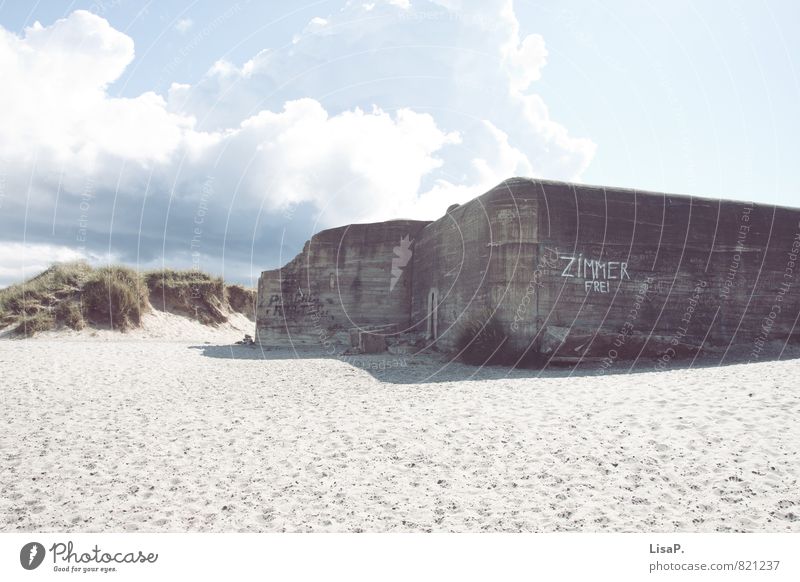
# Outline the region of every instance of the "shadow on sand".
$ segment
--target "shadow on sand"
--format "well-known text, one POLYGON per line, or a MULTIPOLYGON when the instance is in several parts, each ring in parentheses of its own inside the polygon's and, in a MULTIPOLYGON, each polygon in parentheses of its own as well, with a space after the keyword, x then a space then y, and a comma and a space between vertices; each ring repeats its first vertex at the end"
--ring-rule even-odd
POLYGON ((800 346, 791 346, 775 351, 776 356, 770 359, 762 358, 753 362, 744 351, 729 350, 726 354, 702 354, 694 360, 672 360, 665 365, 651 358, 638 360, 635 364, 630 361, 614 361, 610 365, 599 362, 583 362, 577 365, 551 364, 541 369, 515 368, 504 366, 472 366, 453 360, 442 354, 434 352, 412 354, 334 355, 312 348, 266 348, 256 345, 214 345, 206 344, 189 347, 201 351, 202 355, 209 358, 276 361, 299 360, 328 360, 366 371, 378 381, 393 384, 406 384, 537 378, 554 378, 621 375, 677 371, 692 368, 710 368, 748 363, 776 361, 800 358, 800 346))

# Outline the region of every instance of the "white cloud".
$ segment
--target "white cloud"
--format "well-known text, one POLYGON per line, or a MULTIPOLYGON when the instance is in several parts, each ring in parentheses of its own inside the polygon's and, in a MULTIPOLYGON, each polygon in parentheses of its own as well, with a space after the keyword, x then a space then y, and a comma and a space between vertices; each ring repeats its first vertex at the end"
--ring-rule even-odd
POLYGON ((12 161, 30 161, 37 158, 39 164, 70 167, 91 173, 97 170, 105 154, 136 162, 165 162, 178 146, 184 131, 191 126, 191 119, 167 111, 164 99, 154 93, 146 93, 134 99, 110 98, 105 88, 118 78, 134 57, 133 41, 113 28, 105 20, 86 11, 77 11, 47 27, 37 23, 26 29, 22 38, 0 27, 0 70, 6 90, 0 92, 0 156, 12 161))
POLYGON ((561 176, 567 176, 577 181, 591 163, 597 148, 596 144, 589 139, 572 137, 563 125, 552 120, 547 106, 539 95, 535 94, 526 95, 513 91, 510 97, 521 106, 522 118, 527 121, 532 131, 546 147, 546 153, 555 152, 564 154, 560 156, 548 156, 548 164, 554 175, 561 176))
MULTIPOLYGON (((325 29, 328 24, 328 20, 321 17, 313 17, 301 32, 293 36, 293 43, 298 43, 305 35, 312 34, 317 34, 325 30, 325 29)), ((247 63, 244 68, 246 72, 248 67, 247 63)), ((252 60, 248 63, 252 65, 253 61, 252 60)))
POLYGON ((6 242, 0 244, 0 288, 19 281, 35 276, 55 262, 65 262, 86 259, 85 255, 74 249, 58 245, 6 242))
POLYGON ((473 132, 473 141, 477 144, 477 148, 470 151, 471 157, 469 179, 458 183, 445 179, 437 180, 429 190, 421 193, 412 217, 424 219, 443 215, 449 205, 456 203, 464 203, 485 192, 509 177, 516 176, 536 177, 536 173, 526 155, 520 150, 510 145, 508 135, 488 121, 483 121, 473 132))
MULTIPOLYGON (((0 91, 0 170, 7 192, 20 191, 24 196, 5 196, 0 229, 11 240, 23 216, 28 216, 27 235, 45 243, 30 264, 46 264, 47 253, 59 258, 74 240, 77 222, 87 220, 92 253, 111 251, 128 260, 155 261, 162 249, 174 257, 185 256, 203 182, 213 175, 215 191, 214 208, 204 226, 203 252, 212 258, 224 252, 242 264, 256 237, 275 245, 276 235, 263 224, 281 224, 287 209, 299 206, 319 218, 316 229, 350 222, 397 217, 437 218, 452 202, 463 202, 515 174, 580 180, 596 149, 589 139, 575 138, 553 118, 542 98, 531 90, 547 63, 545 39, 534 34, 523 37, 510 0, 439 0, 435 2, 391 0, 381 3, 348 2, 341 12, 312 19, 289 46, 266 48, 242 64, 218 60, 197 83, 173 83, 165 97, 150 92, 131 98, 111 97, 107 89, 134 59, 133 41, 99 17, 81 10, 46 27, 37 23, 19 35, 0 28, 0 77, 10 90, 0 91)), ((8 259, 6 276, 21 264, 8 259)))
MULTIPOLYGON (((401 107, 410 102, 435 110, 436 123, 450 131, 459 130, 465 150, 480 149, 485 133, 474 128, 484 120, 506 134, 506 142, 528 160, 533 174, 558 179, 579 180, 593 157, 596 147, 589 139, 573 137, 564 125, 555 120, 539 95, 530 89, 542 76, 548 53, 544 39, 539 34, 522 35, 511 0, 435 0, 410 4, 400 19, 389 2, 364 4, 349 2, 340 13, 314 20, 295 38, 290 51, 263 50, 240 67, 230 62, 218 62, 201 81, 168 99, 171 110, 193 115, 204 130, 219 130, 236 124, 235 112, 280 109, 286 101, 322 94, 327 97, 319 99, 329 111, 344 111, 367 94, 373 98, 361 106, 386 103, 401 107), (425 43, 434 43, 447 48, 433 49, 425 43), (189 110, 181 109, 177 103, 189 103, 189 110), (467 116, 469 129, 461 130, 467 116), (419 42, 424 48, 414 50, 419 42)), ((449 176, 465 174, 472 184, 484 183, 474 172, 481 160, 466 159, 452 148, 441 167, 449 176)))
POLYGON ((539 34, 532 34, 524 38, 521 43, 517 44, 514 38, 505 50, 505 57, 512 90, 521 91, 528 89, 531 84, 541 78, 541 70, 546 65, 547 51, 544 40, 539 34))
POLYGON ((440 130, 431 115, 402 109, 390 114, 376 107, 368 113, 358 108, 331 116, 318 101, 307 98, 288 102, 280 113, 264 110, 245 120, 237 130, 219 136, 219 140, 194 161, 188 175, 211 164, 214 159, 221 159, 225 170, 220 174, 221 188, 240 189, 244 204, 247 199, 269 211, 279 211, 296 204, 310 202, 323 212, 323 224, 343 224, 356 216, 362 219, 390 216, 414 204, 423 177, 444 163, 436 154, 443 146, 459 143, 459 134, 440 130))
POLYGON ((178 20, 175 25, 175 30, 182 34, 186 33, 193 25, 193 20, 190 18, 184 18, 178 20))

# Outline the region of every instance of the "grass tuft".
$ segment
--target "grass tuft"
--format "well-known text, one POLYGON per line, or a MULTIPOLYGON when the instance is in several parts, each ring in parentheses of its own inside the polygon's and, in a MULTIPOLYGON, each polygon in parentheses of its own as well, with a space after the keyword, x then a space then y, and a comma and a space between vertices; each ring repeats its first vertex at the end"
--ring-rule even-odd
POLYGON ((143 314, 152 307, 186 316, 206 324, 217 325, 226 321, 231 310, 238 311, 253 319, 256 296, 255 290, 236 285, 224 285, 223 279, 193 270, 165 270, 148 272, 143 275, 128 267, 116 265, 94 268, 83 262, 73 262, 53 265, 38 275, 22 283, 0 290, 0 328, 10 327, 15 333, 27 337, 39 332, 65 327, 80 330, 88 325, 124 330, 140 325, 143 314))
POLYGON ((53 313, 56 326, 63 325, 74 330, 80 330, 84 328, 86 324, 81 311, 80 303, 73 300, 65 300, 56 304, 53 313))
POLYGON ((85 317, 94 324, 105 325, 115 329, 125 330, 140 325, 142 314, 149 309, 147 289, 140 275, 133 269, 122 266, 107 266, 94 270, 83 287, 80 299, 85 317))
POLYGON ((35 333, 49 330, 54 328, 55 321, 53 316, 48 310, 43 310, 31 315, 22 316, 13 330, 15 334, 26 337, 32 337, 35 333))
POLYGON ((80 290, 92 273, 92 269, 88 264, 81 262, 71 262, 52 266, 36 276, 22 283, 0 290, 0 327, 16 325, 15 329, 20 329, 23 335, 30 335, 26 330, 42 331, 47 321, 54 325, 59 315, 53 311, 63 303, 75 302, 80 290))
POLYGON ((232 310, 243 314, 253 321, 257 318, 255 316, 256 310, 257 294, 255 289, 247 288, 237 284, 233 284, 225 286, 225 293, 227 301, 232 310))
POLYGON ((219 324, 227 321, 227 311, 225 301, 224 284, 222 279, 196 270, 178 270, 167 269, 146 273, 145 278, 149 292, 150 303, 157 309, 180 314, 196 319, 205 324, 219 324))

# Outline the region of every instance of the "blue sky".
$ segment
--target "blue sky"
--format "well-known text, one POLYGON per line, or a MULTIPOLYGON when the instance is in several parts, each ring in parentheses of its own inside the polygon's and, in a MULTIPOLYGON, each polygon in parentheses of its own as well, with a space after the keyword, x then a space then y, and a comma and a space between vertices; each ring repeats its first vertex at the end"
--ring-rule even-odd
POLYGON ((800 6, 795 2, 518 1, 498 0, 388 0, 296 2, 142 2, 99 0, 92 2, 0 2, 0 78, 4 79, 0 122, 0 286, 31 275, 51 261, 85 257, 94 262, 121 261, 144 268, 196 266, 244 283, 291 257, 315 230, 349 222, 405 217, 436 219, 450 203, 468 200, 508 176, 519 175, 799 206, 800 40, 793 29, 800 20, 800 6))

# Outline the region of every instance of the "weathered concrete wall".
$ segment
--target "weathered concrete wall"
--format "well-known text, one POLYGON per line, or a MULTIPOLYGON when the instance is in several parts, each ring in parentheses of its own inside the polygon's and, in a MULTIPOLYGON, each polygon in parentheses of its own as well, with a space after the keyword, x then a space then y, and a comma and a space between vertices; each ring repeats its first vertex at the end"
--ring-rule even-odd
POLYGON ((258 341, 268 345, 311 344, 334 350, 350 344, 349 330, 353 328, 373 329, 379 327, 390 333, 398 333, 409 328, 412 271, 409 264, 419 231, 428 223, 423 221, 397 220, 388 222, 340 227, 320 232, 307 242, 302 252, 283 268, 263 272, 259 280, 256 331, 258 341))
POLYGON ((723 355, 729 347, 752 348, 754 358, 774 356, 775 346, 759 345, 758 336, 764 321, 777 303, 780 311, 765 339, 784 343, 792 332, 800 309, 799 294, 791 292, 793 271, 787 279, 787 268, 793 269, 792 248, 796 251, 800 211, 738 202, 551 183, 544 183, 541 196, 548 212, 540 217, 540 245, 558 249, 559 265, 545 270, 537 308, 541 339, 549 327, 568 329, 573 340, 565 342, 555 355, 564 357, 584 355, 606 359, 612 365, 619 359, 659 356, 664 366, 677 357, 693 356, 700 347, 723 355))
POLYGON ((723 356, 730 346, 752 352, 752 359, 773 357, 795 330, 800 304, 793 280, 800 238, 800 211, 770 206, 513 178, 424 228, 414 262, 413 319, 418 321, 430 312, 427 300, 431 288, 439 288, 438 347, 453 350, 461 323, 493 311, 509 335, 509 351, 540 351, 554 360, 604 359, 609 367, 636 357, 660 358, 662 367, 677 358, 694 357, 700 345, 723 356))
POLYGON ((796 281, 800 256, 800 210, 762 205, 526 179, 510 179, 464 205, 449 208, 447 214, 435 222, 399 221, 334 229, 315 235, 300 255, 282 269, 261 274, 257 328, 262 343, 324 343, 329 337, 348 345, 351 328, 384 329, 392 335, 412 330, 428 336, 430 344, 448 352, 455 349, 466 324, 493 316, 508 336, 504 349, 519 357, 536 353, 546 361, 602 360, 606 369, 617 369, 640 357, 666 368, 674 359, 694 358, 700 350, 724 358, 735 353, 755 359, 777 357, 786 341, 799 333, 795 326, 800 312, 800 282, 796 281))
MULTIPOLYGON (((513 320, 511 305, 522 300, 525 290, 518 283, 532 278, 537 262, 538 195, 531 192, 516 192, 504 183, 480 197, 452 210, 446 216, 424 228, 413 258, 414 282, 412 305, 412 320, 418 323, 418 329, 425 331, 440 349, 454 350, 464 324, 472 319, 484 317, 486 313, 495 311, 499 320, 509 327, 513 320)), ((535 318, 524 321, 514 339, 534 334, 535 318)))

